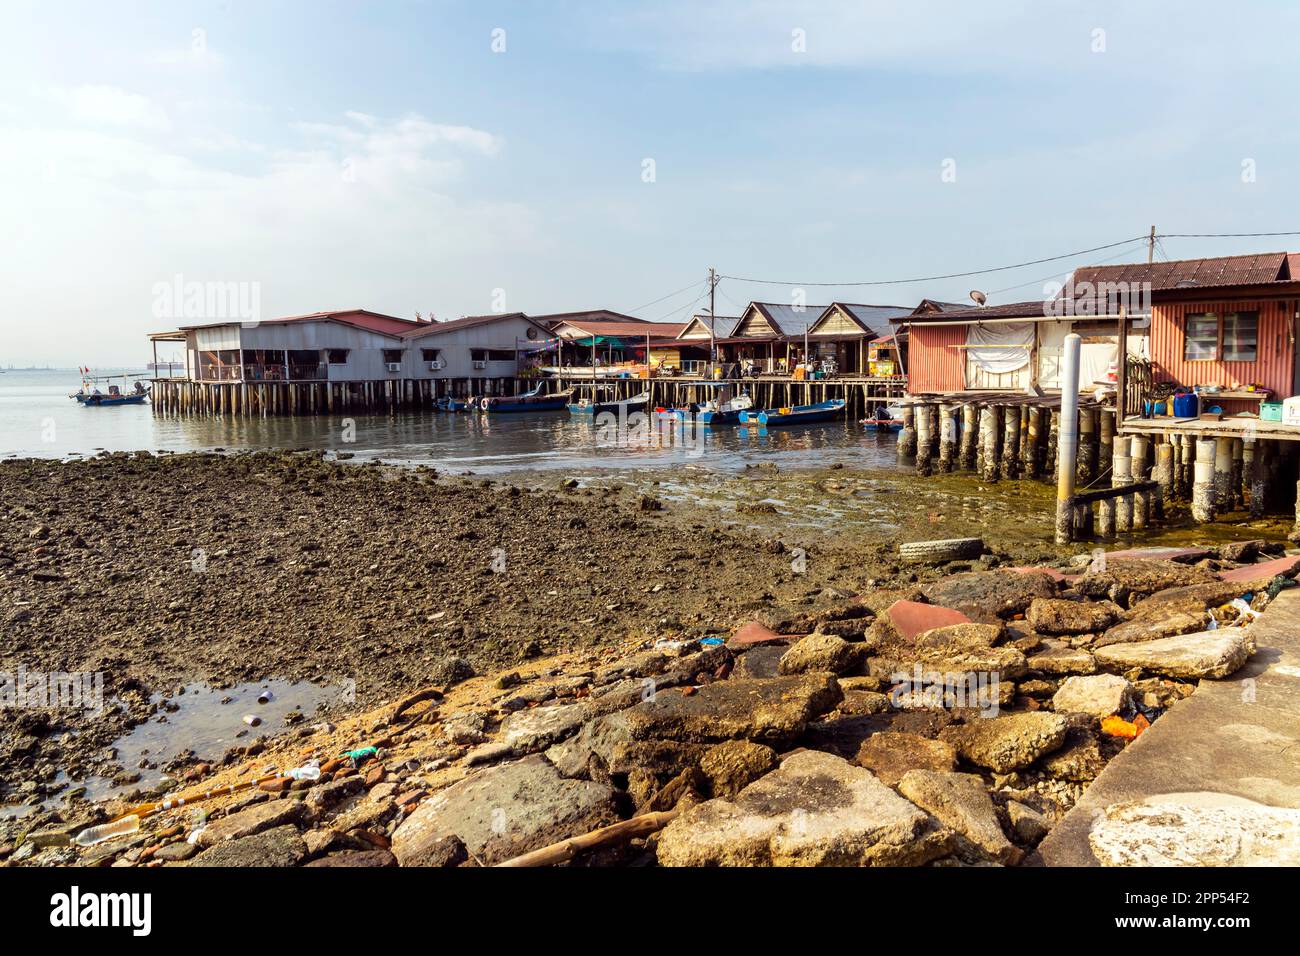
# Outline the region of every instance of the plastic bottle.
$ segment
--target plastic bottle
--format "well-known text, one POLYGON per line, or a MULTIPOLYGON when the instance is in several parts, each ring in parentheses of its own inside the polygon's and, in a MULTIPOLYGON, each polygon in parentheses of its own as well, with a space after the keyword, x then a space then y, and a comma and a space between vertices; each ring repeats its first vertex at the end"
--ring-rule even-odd
POLYGON ((314 782, 320 779, 321 773, 318 760, 312 760, 303 766, 289 770, 285 774, 285 776, 295 780, 306 780, 314 782))

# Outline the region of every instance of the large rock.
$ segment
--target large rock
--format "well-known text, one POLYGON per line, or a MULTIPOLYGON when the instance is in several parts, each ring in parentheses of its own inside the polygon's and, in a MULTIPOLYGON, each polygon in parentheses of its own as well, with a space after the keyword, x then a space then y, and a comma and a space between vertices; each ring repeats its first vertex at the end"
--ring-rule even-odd
POLYGON ((615 791, 601 784, 564 778, 542 755, 534 755, 518 761, 482 770, 423 801, 392 835, 392 851, 402 866, 423 866, 439 854, 446 838, 453 835, 461 839, 470 855, 483 864, 490 865, 547 845, 618 821, 615 791))
POLYGON ((976 719, 964 724, 945 728, 940 733, 940 739, 952 744, 962 757, 972 763, 1000 773, 1005 773, 1028 765, 1038 758, 1059 748, 1064 742, 1069 724, 1065 717, 1042 711, 1004 715, 988 719, 976 719))
POLYGON ((1105 571, 1088 572, 1074 582, 1074 588, 1083 595, 1093 598, 1108 598, 1123 606, 1129 606, 1129 595, 1143 597, 1171 588, 1210 583, 1217 580, 1212 572, 1165 560, 1126 560, 1108 559, 1105 571))
POLYGON ((704 686, 689 696, 677 691, 664 691, 622 713, 628 731, 634 739, 660 738, 696 742, 719 742, 730 739, 748 739, 777 746, 793 742, 812 719, 833 709, 842 700, 842 692, 834 676, 828 672, 745 681, 726 680, 704 686))
POLYGON ((772 748, 748 741, 732 740, 716 745, 705 752, 700 761, 700 769, 709 783, 712 797, 732 798, 752 782, 775 768, 778 763, 776 752, 772 748))
POLYGON ((976 775, 918 769, 907 772, 898 783, 899 793, 927 811, 959 835, 958 850, 964 856, 983 856, 1004 864, 1012 862, 1020 855, 1003 833, 992 801, 981 778, 976 775))
POLYGON ((1172 610, 1162 614, 1147 613, 1111 627, 1093 641, 1091 646, 1095 649, 1115 644, 1134 643, 1202 631, 1211 616, 1205 609, 1193 610, 1172 610))
POLYGON ((1059 641, 1045 641, 1039 650, 1028 658, 1027 665, 1030 670, 1049 675, 1078 674, 1093 674, 1096 670, 1096 664, 1092 654, 1084 648, 1076 648, 1059 641))
POLYGON ((665 866, 827 866, 920 865, 948 853, 953 845, 951 834, 937 827, 928 815, 892 791, 867 771, 831 754, 803 750, 785 759, 779 768, 746 787, 733 800, 713 799, 688 809, 662 832, 658 844, 658 861, 665 866))
POLYGON ((1170 677, 1187 679, 1220 678, 1230 675, 1244 664, 1254 650, 1245 628, 1229 627, 1215 630, 1133 643, 1116 644, 1098 649, 1095 654, 1096 660, 1104 667, 1125 670, 1136 668, 1170 677))
POLYGON ((830 672, 838 675, 847 673, 861 662, 861 657, 854 645, 838 636, 823 634, 814 634, 800 640, 787 650, 778 663, 778 673, 784 675, 811 672, 830 672))
POLYGON ((1096 633, 1106 630, 1123 616, 1123 610, 1110 601, 1077 601, 1053 598, 1038 598, 1031 603, 1026 614, 1026 620, 1033 629, 1040 634, 1061 635, 1096 633))
POLYGON ((1073 726, 1067 733, 1065 741, 1061 748, 1041 759, 1039 766, 1049 777, 1079 783, 1088 783, 1095 779, 1105 767, 1105 760, 1101 753, 1097 739, 1090 730, 1073 726))
POLYGON ((259 803, 230 815, 209 822, 199 833, 195 842, 201 848, 210 848, 229 840, 244 838, 280 826, 302 824, 308 816, 307 807, 300 801, 292 799, 279 799, 259 803))
POLYGON ((1003 646, 959 650, 925 649, 905 663, 918 664, 924 672, 946 675, 970 675, 979 674, 996 675, 1000 681, 1013 681, 1024 675, 1028 668, 1025 655, 1015 648, 1003 646))
POLYGON ((1071 676, 1062 683, 1052 699, 1053 709, 1058 713, 1086 713, 1101 719, 1121 711, 1130 700, 1132 687, 1127 680, 1117 675, 1104 674, 1091 676, 1071 676))
POLYGON ((1243 798, 1211 794, 1185 800, 1157 796, 1144 803, 1125 803, 1108 806, 1097 818, 1088 835, 1089 844, 1098 861, 1107 866, 1271 866, 1294 867, 1300 865, 1300 809, 1267 806, 1243 798))
POLYGON ((293 867, 301 863, 307 856, 307 847, 295 826, 283 825, 249 836, 227 840, 193 858, 187 865, 201 867, 293 867))
POLYGON ((789 649, 784 644, 755 646, 737 655, 731 679, 736 680, 746 680, 768 678, 778 676, 779 662, 789 649))
POLYGON ((922 769, 942 772, 955 770, 957 754, 952 745, 942 740, 930 739, 915 733, 884 731, 872 734, 861 745, 854 760, 857 764, 872 771, 886 784, 894 786, 911 770, 922 769))
POLYGON ((512 754, 521 756, 542 750, 572 735, 592 716, 592 708, 585 703, 558 704, 517 711, 511 714, 502 722, 497 742, 509 748, 512 754))
POLYGON ((971 622, 936 627, 917 634, 913 642, 918 649, 953 650, 972 650, 989 648, 998 643, 1003 637, 1005 630, 1003 624, 975 623, 971 622))
POLYGON ((991 623, 1026 611, 1035 598, 1051 598, 1057 594, 1056 582, 1048 575, 1040 572, 1021 573, 1003 570, 958 574, 924 586, 923 593, 931 603, 962 612, 973 620, 991 623))

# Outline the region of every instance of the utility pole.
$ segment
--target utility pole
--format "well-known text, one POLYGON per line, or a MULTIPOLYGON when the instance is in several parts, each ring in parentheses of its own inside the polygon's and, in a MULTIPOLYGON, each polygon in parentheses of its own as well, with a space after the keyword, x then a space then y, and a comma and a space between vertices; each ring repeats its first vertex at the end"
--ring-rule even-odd
POLYGON ((1148 265, 1153 262, 1154 251, 1156 239, 1156 226, 1152 224, 1148 241, 1148 265))
POLYGON ((709 282, 710 286, 709 295, 710 305, 709 309, 710 319, 710 357, 708 367, 708 377, 711 382, 715 377, 714 365, 716 358, 716 322, 715 307, 716 271, 714 267, 710 267, 709 274, 709 282))

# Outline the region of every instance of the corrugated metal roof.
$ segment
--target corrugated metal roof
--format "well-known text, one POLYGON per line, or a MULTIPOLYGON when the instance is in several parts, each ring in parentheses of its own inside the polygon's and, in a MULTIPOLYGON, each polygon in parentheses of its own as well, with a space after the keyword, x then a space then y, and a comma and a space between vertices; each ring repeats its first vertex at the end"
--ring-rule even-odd
POLYGON ((956 303, 946 302, 925 298, 912 311, 912 315, 923 315, 935 312, 942 312, 965 309, 970 307, 970 303, 956 303))
POLYGON ((1262 284, 1288 279, 1291 275, 1286 269, 1288 255, 1285 251, 1246 255, 1078 268, 1073 273, 1073 283, 1076 289, 1084 282, 1095 286, 1101 283, 1123 283, 1130 286, 1150 284, 1152 291, 1262 284))
POLYGON ((891 323, 895 325, 906 323, 919 325, 928 323, 973 322, 984 320, 1013 318, 1042 319, 1055 317, 1051 312, 1052 300, 1030 300, 1020 302, 997 305, 964 307, 921 315, 913 315, 891 319, 891 323))
MULTIPOLYGON (((332 321, 383 334, 397 336, 410 329, 423 325, 412 319, 403 319, 362 309, 353 309, 320 312, 262 320, 257 324, 283 324, 308 321, 332 321)), ((250 324, 237 320, 223 321, 182 326, 181 329, 186 330, 236 324, 241 325, 250 324)))
POLYGON ((699 323, 707 330, 712 329, 715 336, 730 336, 740 322, 741 316, 712 316, 705 314, 697 314, 692 317, 692 321, 687 323, 683 327, 683 331, 693 323, 699 323))
POLYGON ((637 321, 585 321, 565 320, 558 325, 567 325, 587 335, 643 338, 648 335, 659 338, 673 338, 685 327, 685 323, 657 323, 637 321))
POLYGON ((751 306, 758 309, 784 336, 800 336, 824 313, 826 306, 805 305, 801 307, 787 304, 752 302, 751 306))
POLYGON ((890 323, 893 319, 910 315, 912 310, 906 307, 883 305, 872 305, 841 303, 833 303, 846 311, 867 331, 877 337, 890 334, 890 323))
POLYGON ((463 317, 458 319, 439 322, 423 322, 416 327, 402 332, 403 338, 414 338, 485 325, 508 319, 521 319, 531 322, 544 332, 548 331, 546 326, 531 319, 522 312, 496 313, 485 315, 463 317))

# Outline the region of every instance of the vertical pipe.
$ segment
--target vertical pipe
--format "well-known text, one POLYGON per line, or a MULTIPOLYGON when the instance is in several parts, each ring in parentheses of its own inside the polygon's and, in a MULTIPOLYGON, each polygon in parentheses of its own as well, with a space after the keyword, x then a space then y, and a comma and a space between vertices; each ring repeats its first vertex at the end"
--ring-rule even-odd
POLYGON ((1057 504, 1055 528, 1055 539, 1058 544, 1070 544, 1073 530, 1072 525, 1073 500, 1077 470, 1078 430, 1079 365, 1081 337, 1073 332, 1065 337, 1061 375, 1061 410, 1057 448, 1057 504))
POLYGON ((1192 500, 1192 513, 1194 520, 1200 523, 1207 523, 1213 520, 1215 512, 1214 503, 1214 464, 1216 452, 1216 443, 1214 439, 1201 439, 1196 442, 1196 454, 1192 500))

